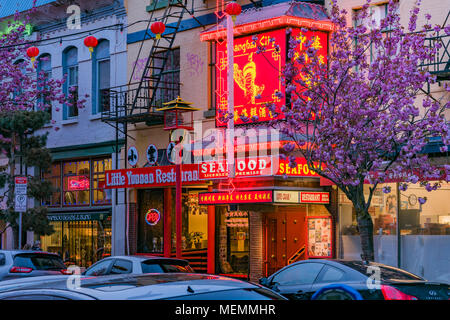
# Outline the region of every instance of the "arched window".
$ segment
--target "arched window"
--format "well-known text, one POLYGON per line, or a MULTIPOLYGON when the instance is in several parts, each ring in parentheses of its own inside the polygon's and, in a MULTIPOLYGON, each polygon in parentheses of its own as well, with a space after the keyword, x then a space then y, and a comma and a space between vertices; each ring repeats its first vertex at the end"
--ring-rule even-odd
POLYGON ((63 72, 68 76, 64 85, 64 90, 66 95, 71 95, 72 97, 69 102, 68 105, 64 106, 64 119, 78 116, 78 109, 77 105, 78 97, 78 59, 77 55, 78 53, 76 47, 70 47, 65 49, 63 53, 63 72))
POLYGON ((110 84, 110 64, 109 41, 104 39, 100 40, 94 52, 93 65, 93 113, 101 112, 110 110, 110 100, 109 93, 111 85, 110 84))
MULTIPOLYGON (((37 68, 38 78, 41 73, 43 73, 44 79, 42 80, 38 80, 39 85, 43 88, 48 89, 47 83, 52 77, 51 57, 50 54, 42 54, 38 59, 37 68)), ((50 99, 44 94, 38 100, 38 105, 42 106, 50 115, 51 118, 52 112, 52 107, 50 99)))
MULTIPOLYGON (((22 77, 26 77, 27 72, 26 68, 25 61, 24 59, 20 59, 16 61, 15 60, 14 65, 17 65, 22 74, 22 77)), ((21 83, 19 84, 17 84, 15 89, 13 93, 13 97, 15 98, 22 94, 22 92, 21 83)))

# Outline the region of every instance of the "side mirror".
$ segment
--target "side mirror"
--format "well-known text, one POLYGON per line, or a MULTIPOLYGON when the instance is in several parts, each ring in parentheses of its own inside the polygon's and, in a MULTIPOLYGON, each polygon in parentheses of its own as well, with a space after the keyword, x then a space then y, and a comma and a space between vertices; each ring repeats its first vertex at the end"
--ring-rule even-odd
POLYGON ((268 281, 267 277, 264 277, 259 279, 259 284, 264 285, 262 286, 267 286, 268 282, 268 281))

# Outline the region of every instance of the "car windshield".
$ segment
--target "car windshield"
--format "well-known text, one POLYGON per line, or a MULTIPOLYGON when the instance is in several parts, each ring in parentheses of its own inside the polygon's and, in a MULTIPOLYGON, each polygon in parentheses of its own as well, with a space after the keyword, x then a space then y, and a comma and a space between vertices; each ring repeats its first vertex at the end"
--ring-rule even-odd
POLYGON ((36 253, 26 253, 24 254, 19 254, 14 257, 14 266, 31 268, 35 270, 57 270, 66 269, 66 268, 61 258, 55 255, 50 254, 36 253))
POLYGON ((423 281, 424 279, 418 276, 403 270, 385 265, 377 264, 372 263, 366 264, 361 261, 340 261, 340 263, 345 265, 367 276, 373 275, 373 269, 378 267, 380 271, 380 280, 384 281, 395 280, 416 280, 423 281), (368 270, 369 266, 372 270, 368 270))
POLYGON ((148 260, 141 263, 142 271, 144 273, 159 273, 163 272, 168 273, 180 272, 185 273, 193 273, 194 271, 186 262, 182 261, 166 261, 168 262, 157 260, 148 260))

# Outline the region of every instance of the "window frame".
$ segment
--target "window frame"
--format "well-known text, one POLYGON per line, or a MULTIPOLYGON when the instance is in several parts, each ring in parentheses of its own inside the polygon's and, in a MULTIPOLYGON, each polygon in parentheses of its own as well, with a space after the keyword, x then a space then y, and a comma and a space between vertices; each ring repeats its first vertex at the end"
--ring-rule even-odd
POLYGON ((273 276, 270 281, 270 285, 274 285, 277 284, 280 286, 296 286, 309 285, 313 285, 318 278, 325 265, 324 263, 318 262, 303 262, 305 263, 301 263, 293 265, 285 269, 280 270, 280 271, 273 276), (310 265, 315 264, 321 266, 314 279, 309 283, 281 283, 277 281, 275 281, 275 278, 285 271, 292 269, 299 268, 307 266, 312 266, 310 265))
MULTIPOLYGON (((94 54, 92 61, 93 72, 94 78, 92 84, 92 114, 101 113, 105 111, 110 111, 108 110, 103 110, 102 97, 101 90, 106 90, 100 88, 101 77, 100 72, 100 63, 108 61, 109 65, 109 84, 107 89, 111 88, 111 65, 110 42, 108 39, 101 39, 95 49, 94 54), (99 54, 99 46, 103 44, 104 42, 107 47, 107 54, 98 56, 99 54)), ((109 110, 111 107, 109 104, 109 110)))
POLYGON ((133 269, 134 265, 133 261, 128 260, 124 259, 115 259, 113 263, 110 268, 108 275, 113 274, 131 274, 133 273, 133 269), (112 273, 112 271, 114 268, 117 262, 125 262, 130 264, 131 265, 131 269, 130 267, 129 272, 121 273, 112 273))
POLYGON ((69 91, 71 87, 75 87, 70 84, 70 80, 72 72, 76 70, 76 86, 75 97, 73 102, 74 106, 69 106, 65 103, 63 107, 64 111, 63 116, 63 120, 73 119, 77 118, 79 114, 78 109, 77 102, 79 94, 79 70, 78 49, 76 46, 68 46, 63 52, 63 74, 67 74, 67 78, 63 86, 63 90, 65 95, 67 96, 71 93, 69 91), (71 50, 75 50, 76 54, 76 63, 68 63, 68 55, 71 50), (71 110, 74 110, 75 115, 71 115, 71 110))

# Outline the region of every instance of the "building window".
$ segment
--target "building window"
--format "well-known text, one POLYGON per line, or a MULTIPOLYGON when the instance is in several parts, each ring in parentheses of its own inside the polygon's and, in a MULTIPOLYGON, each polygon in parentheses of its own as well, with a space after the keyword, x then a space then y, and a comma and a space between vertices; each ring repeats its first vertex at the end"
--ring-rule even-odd
POLYGON ((95 57, 93 61, 94 65, 94 72, 96 80, 94 83, 95 88, 93 89, 94 95, 94 105, 98 106, 97 108, 97 112, 110 111, 110 100, 109 96, 110 84, 110 63, 109 44, 109 40, 101 40, 95 50, 95 57))
POLYGON ((70 161, 54 162, 48 171, 42 173, 43 179, 50 181, 53 188, 53 193, 50 198, 42 202, 43 205, 54 207, 60 207, 62 198, 62 206, 68 206, 111 205, 111 190, 105 190, 105 171, 112 169, 112 158, 95 158, 93 159, 87 159, 70 161), (61 185, 64 188, 61 190, 61 185))
POLYGON ((180 92, 180 49, 176 48, 168 52, 162 52, 155 54, 162 59, 154 59, 155 67, 162 67, 163 61, 163 57, 168 54, 166 63, 162 72, 161 80, 156 93, 155 102, 154 106, 162 107, 162 103, 168 102, 175 99, 179 96, 180 92))
POLYGON ((92 181, 93 179, 92 190, 93 199, 92 203, 93 205, 110 204, 111 202, 111 189, 104 189, 105 185, 105 170, 112 170, 112 159, 110 158, 108 159, 97 159, 93 160, 93 172, 92 181))
MULTIPOLYGON (((51 57, 50 54, 42 54, 38 59, 38 64, 37 68, 38 78, 42 72, 44 77, 43 81, 39 81, 42 88, 48 90, 49 88, 47 83, 52 77, 51 57)), ((47 111, 50 115, 51 120, 52 110, 51 100, 48 94, 42 94, 38 100, 38 110, 42 110, 47 111)))
POLYGON ((249 271, 249 246, 250 242, 249 235, 249 214, 245 211, 228 211, 227 207, 223 206, 216 206, 216 216, 218 223, 217 237, 218 245, 218 249, 216 253, 217 257, 217 261, 218 273, 225 274, 248 275, 249 271))
POLYGON ((90 201, 90 164, 89 160, 83 160, 79 161, 75 161, 63 162, 63 190, 64 194, 63 205, 66 206, 72 206, 89 205, 90 201))
POLYGON ((43 205, 49 206, 51 207, 60 206, 61 204, 61 163, 57 162, 59 163, 53 163, 48 170, 48 171, 43 174, 43 178, 48 181, 50 181, 53 189, 53 192, 50 198, 44 201, 43 200, 43 205))
POLYGON ((77 105, 78 97, 78 67, 77 48, 71 47, 64 51, 63 55, 64 69, 64 74, 68 76, 64 85, 64 90, 66 95, 71 97, 68 103, 65 107, 65 119, 78 116, 78 109, 77 105))
POLYGON ((163 205, 164 193, 163 189, 151 189, 146 190, 140 190, 138 194, 139 211, 138 212, 138 231, 137 252, 142 253, 163 253, 164 243, 164 226, 163 219, 164 209, 163 205))

